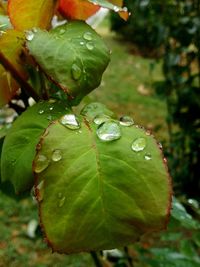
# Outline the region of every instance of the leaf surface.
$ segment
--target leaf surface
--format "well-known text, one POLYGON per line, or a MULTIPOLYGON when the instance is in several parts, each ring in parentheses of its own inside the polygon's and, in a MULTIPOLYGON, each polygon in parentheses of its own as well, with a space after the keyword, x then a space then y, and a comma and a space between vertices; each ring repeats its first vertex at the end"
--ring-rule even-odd
POLYGON ((7 134, 3 145, 1 165, 1 176, 3 181, 9 180, 14 186, 16 192, 20 192, 28 189, 33 185, 32 162, 34 158, 37 143, 38 143, 40 136, 44 131, 50 122, 55 119, 61 116, 62 113, 66 113, 65 105, 59 102, 54 103, 48 102, 41 102, 27 109, 21 116, 17 118, 9 132, 7 134))
POLYGON ((35 58, 36 61, 48 76, 52 80, 56 83, 69 95, 79 100, 84 96, 100 85, 102 75, 108 64, 110 59, 109 51, 99 35, 89 26, 85 23, 80 21, 74 21, 54 29, 49 32, 39 30, 34 34, 34 38, 26 43, 31 55, 35 58))
POLYGON ((74 19, 85 20, 94 14, 98 11, 100 7, 89 2, 84 0, 60 0, 58 9, 61 14, 68 19, 74 19))
POLYGON ((33 28, 33 27, 48 28, 50 25, 54 12, 57 1, 55 0, 9 0, 8 3, 8 11, 10 18, 11 21, 15 29, 23 31, 23 30, 27 30, 33 28))
POLYGON ((162 154, 154 138, 148 135, 142 130, 134 126, 128 127, 120 126, 122 134, 120 139, 109 142, 103 142, 96 135, 97 126, 82 119, 80 130, 71 130, 61 125, 58 120, 48 127, 48 134, 40 140, 40 149, 34 161, 34 170, 37 170, 36 179, 36 190, 39 203, 41 224, 45 233, 48 242, 55 252, 72 253, 83 251, 101 250, 119 247, 132 243, 145 233, 165 228, 168 220, 171 198, 171 186, 167 170, 162 158, 162 154), (135 153, 131 148, 133 140, 144 137, 146 144, 145 150, 135 153), (49 162, 42 171, 37 169, 38 161, 43 157, 49 162), (59 151, 59 160, 54 161, 54 151, 59 151), (146 153, 151 153, 151 159, 145 159, 146 153))

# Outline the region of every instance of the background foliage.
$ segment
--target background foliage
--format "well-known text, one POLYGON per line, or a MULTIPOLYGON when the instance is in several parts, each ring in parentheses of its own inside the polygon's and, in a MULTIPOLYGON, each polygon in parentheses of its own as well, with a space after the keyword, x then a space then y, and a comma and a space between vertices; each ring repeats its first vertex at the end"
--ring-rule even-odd
POLYGON ((200 129, 199 119, 200 107, 200 66, 199 51, 200 21, 199 17, 200 11, 200 4, 198 0, 190 1, 153 1, 125 1, 134 14, 127 24, 119 21, 113 13, 111 20, 112 22, 112 29, 117 31, 125 38, 137 45, 138 49, 145 53, 148 57, 153 55, 149 51, 158 51, 155 54, 163 55, 163 74, 165 78, 165 82, 156 83, 155 87, 158 94, 166 100, 168 113, 166 118, 170 139, 170 143, 168 147, 168 157, 170 165, 170 169, 175 182, 175 187, 178 191, 191 196, 199 197, 200 183, 199 177, 200 177, 199 133, 200 129))

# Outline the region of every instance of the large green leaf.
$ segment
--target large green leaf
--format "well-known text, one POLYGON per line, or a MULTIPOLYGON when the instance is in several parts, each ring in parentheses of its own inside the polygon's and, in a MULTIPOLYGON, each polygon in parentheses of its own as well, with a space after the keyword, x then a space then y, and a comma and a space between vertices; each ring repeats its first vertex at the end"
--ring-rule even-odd
POLYGON ((1 164, 1 173, 2 181, 10 180, 14 187, 16 192, 23 191, 30 188, 33 184, 32 163, 35 153, 37 144, 40 136, 44 131, 47 127, 50 122, 55 119, 59 117, 62 113, 66 113, 65 105, 59 102, 53 103, 49 102, 41 102, 27 109, 21 116, 17 118, 9 132, 7 134, 3 146, 1 164))
POLYGON ((36 177, 36 192, 39 203, 41 224, 46 235, 48 242, 54 251, 70 253, 85 251, 108 249, 119 247, 129 244, 138 239, 141 234, 165 228, 168 220, 171 198, 171 186, 167 170, 160 150, 154 138, 144 131, 136 126, 123 126, 120 124, 129 125, 122 120, 121 124, 113 120, 107 121, 99 126, 80 117, 81 127, 76 130, 72 130, 62 125, 61 120, 56 121, 48 127, 48 135, 43 136, 40 142, 40 149, 34 161, 34 169, 36 177), (107 140, 103 142, 98 136, 107 140), (109 138, 118 140, 108 141, 109 138))
POLYGON ((110 57, 109 55, 109 51, 100 37, 90 26, 83 22, 79 21, 74 21, 54 29, 49 32, 40 30, 39 29, 28 36, 27 46, 31 55, 35 58, 36 61, 49 77, 71 96, 76 97, 80 99, 94 89, 100 85, 102 75, 109 62, 110 57))

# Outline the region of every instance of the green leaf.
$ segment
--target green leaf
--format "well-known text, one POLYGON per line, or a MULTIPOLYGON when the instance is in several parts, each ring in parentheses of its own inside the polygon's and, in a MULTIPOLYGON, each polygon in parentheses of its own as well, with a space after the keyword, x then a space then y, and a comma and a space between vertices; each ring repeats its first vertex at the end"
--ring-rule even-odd
POLYGON ((14 187, 16 192, 20 192, 28 189, 33 185, 32 162, 34 158, 36 151, 36 146, 42 133, 44 132, 50 122, 61 116, 61 114, 66 113, 65 105, 59 102, 53 103, 49 102, 41 102, 27 109, 21 116, 17 118, 9 132, 7 134, 4 142, 2 151, 1 168, 1 173, 2 181, 10 180, 14 187))
MULTIPOLYGON (((54 251, 70 253, 85 251, 109 249, 123 246, 132 243, 145 233, 165 228, 167 223, 170 209, 171 187, 167 170, 162 158, 162 154, 154 138, 144 131, 136 126, 126 127, 111 119, 109 123, 116 125, 106 130, 117 131, 113 133, 116 139, 116 133, 121 133, 116 141, 101 141, 97 135, 97 126, 105 130, 107 122, 99 126, 89 122, 85 118, 79 117, 80 125, 76 130, 71 130, 62 124, 63 119, 56 121, 48 127, 48 135, 42 137, 39 150, 33 164, 36 177, 36 192, 39 203, 41 224, 46 235, 48 242, 54 251), (132 151, 133 141, 140 139, 140 152, 132 151)), ((98 127, 98 135, 103 134, 98 127)))
POLYGON ((28 38, 27 44, 30 54, 34 57, 36 61, 48 76, 52 80, 56 83, 69 95, 76 98, 77 103, 84 96, 100 85, 102 75, 110 60, 109 51, 100 37, 90 26, 83 22, 79 21, 75 21, 64 25, 57 27, 49 32, 40 30, 39 29, 33 33, 32 38, 28 38))

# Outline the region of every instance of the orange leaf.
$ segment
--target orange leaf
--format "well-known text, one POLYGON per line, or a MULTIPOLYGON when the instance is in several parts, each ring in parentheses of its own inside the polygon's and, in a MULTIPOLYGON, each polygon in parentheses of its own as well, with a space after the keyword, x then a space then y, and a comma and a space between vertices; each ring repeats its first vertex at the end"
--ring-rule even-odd
POLYGON ((60 0, 59 3, 59 7, 58 9, 61 14, 68 19, 72 19, 85 20, 97 12, 100 8, 100 7, 89 2, 85 0, 60 0))
POLYGON ((8 11, 10 18, 11 22, 16 30, 25 30, 30 29, 34 27, 47 28, 50 26, 51 21, 57 1, 53 0, 9 0, 8 3, 8 11))

